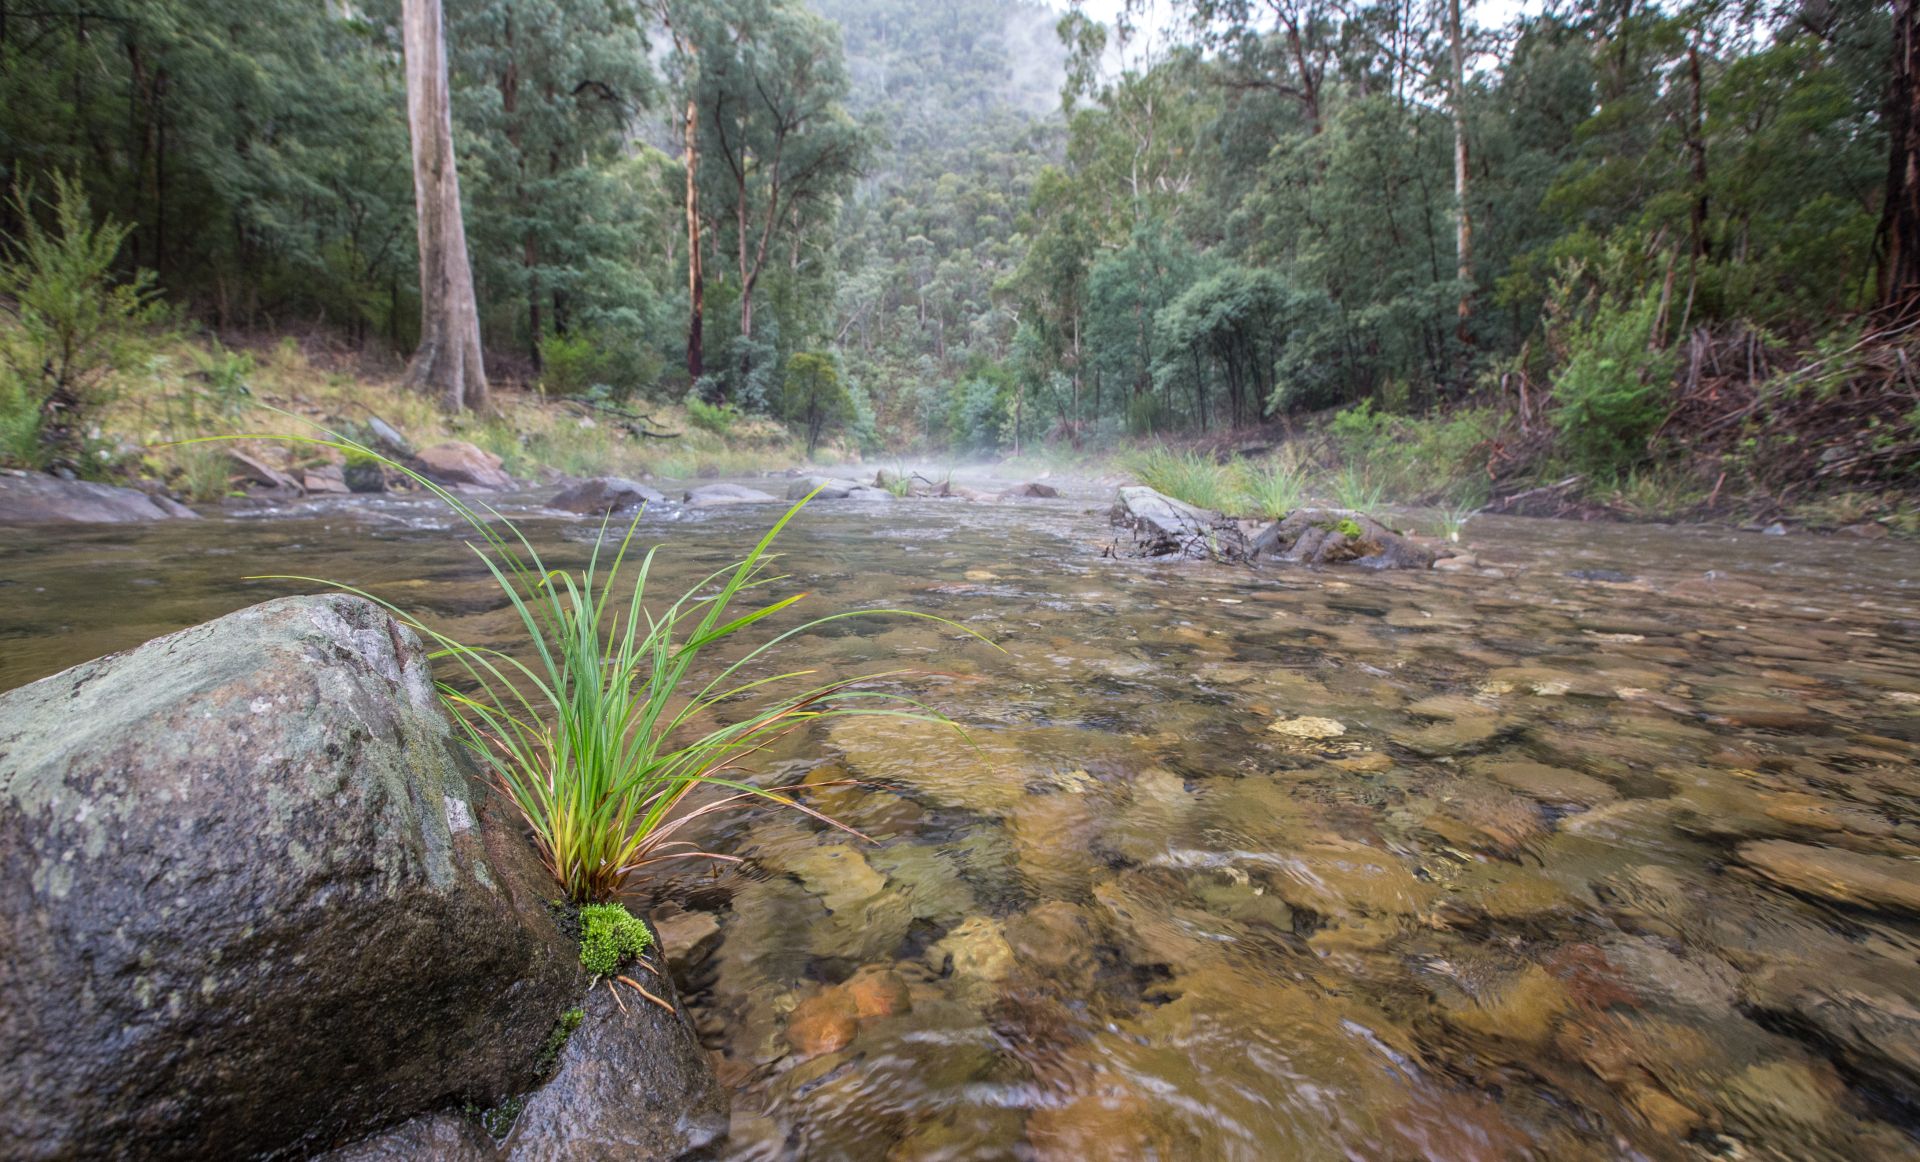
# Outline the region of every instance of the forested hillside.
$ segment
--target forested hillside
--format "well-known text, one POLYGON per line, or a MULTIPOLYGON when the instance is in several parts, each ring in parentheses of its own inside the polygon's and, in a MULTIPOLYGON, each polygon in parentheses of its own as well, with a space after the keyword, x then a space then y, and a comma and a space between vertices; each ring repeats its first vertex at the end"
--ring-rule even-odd
MULTIPOLYGON (((1338 5, 1317 0, 1132 0, 1115 22, 1026 0, 446 0, 443 29, 460 197, 486 365, 495 382, 607 401, 684 398, 789 420, 846 452, 979 454, 1308 425, 1403 490, 1429 461, 1466 502, 1570 479, 1589 492, 1653 478, 1701 499, 1911 485, 1920 462, 1920 400, 1903 368, 1920 233, 1913 78, 1895 67, 1915 14, 1859 0, 1656 7, 1582 0, 1492 28, 1461 3, 1338 5)), ((12 189, 0 233, 16 242, 52 220, 61 177, 90 219, 125 225, 113 269, 147 272, 175 318, 234 337, 321 331, 378 360, 404 360, 420 341, 422 307, 400 0, 348 5, 216 0, 0 0, 0 174, 12 189)), ((30 460, 51 397, 30 355, 9 359, 10 456, 30 460)))

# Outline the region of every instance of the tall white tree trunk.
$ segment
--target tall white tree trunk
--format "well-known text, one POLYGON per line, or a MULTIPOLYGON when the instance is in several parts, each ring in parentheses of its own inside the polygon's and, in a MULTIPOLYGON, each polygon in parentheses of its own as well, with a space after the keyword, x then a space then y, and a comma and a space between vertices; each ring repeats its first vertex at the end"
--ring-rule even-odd
POLYGON ((420 343, 406 372, 408 385, 437 394, 447 411, 484 407, 488 391, 481 349, 476 300, 466 242, 453 143, 449 75, 441 0, 403 0, 403 41, 416 207, 422 318, 420 343))
POLYGON ((1457 277, 1461 284, 1460 296, 1457 308, 1459 335, 1463 342, 1471 342, 1470 321, 1474 311, 1473 282, 1472 229, 1469 205, 1469 165, 1464 86, 1465 51, 1460 0, 1448 0, 1451 70, 1451 114, 1454 136, 1454 179, 1456 202, 1457 277))

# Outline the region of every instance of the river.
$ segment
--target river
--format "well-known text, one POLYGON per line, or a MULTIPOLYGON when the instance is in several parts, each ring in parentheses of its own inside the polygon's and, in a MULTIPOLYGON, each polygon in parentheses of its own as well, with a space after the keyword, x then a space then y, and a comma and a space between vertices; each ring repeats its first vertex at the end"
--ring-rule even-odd
MULTIPOLYGON (((774 808, 735 815, 701 838, 748 861, 649 881, 637 896, 672 931, 720 930, 680 966, 684 996, 735 1100, 733 1159, 1920 1159, 1920 829, 1920 546, 1805 536, 1483 517, 1465 532, 1488 570, 1410 575, 1107 559, 1106 490, 1084 483, 1056 500, 819 502, 782 537, 783 568, 815 614, 883 605, 939 615, 988 637, 997 651, 937 622, 878 616, 841 621, 785 646, 784 660, 834 677, 911 667, 903 684, 966 728, 868 718, 825 721, 768 756, 766 779, 830 782, 815 799, 865 839, 774 808), (820 1020, 830 990, 865 1014, 820 1020)), ((420 501, 353 499, 160 524, 0 531, 0 690, 308 584, 245 579, 263 573, 321 576, 373 591, 462 638, 512 644, 509 619, 451 520, 420 501)), ((669 588, 691 582, 751 543, 774 510, 746 507, 644 519, 669 588)), ((594 526, 508 505, 555 564, 581 561, 594 526)))

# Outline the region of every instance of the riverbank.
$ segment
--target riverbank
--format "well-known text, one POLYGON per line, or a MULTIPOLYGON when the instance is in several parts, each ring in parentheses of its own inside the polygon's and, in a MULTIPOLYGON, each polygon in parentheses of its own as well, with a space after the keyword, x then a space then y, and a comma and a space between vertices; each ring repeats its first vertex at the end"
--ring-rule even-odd
MULTIPOLYGON (((398 366, 370 363, 357 355, 287 337, 228 346, 209 339, 179 338, 157 341, 137 369, 117 369, 100 393, 106 400, 86 435, 85 477, 102 482, 132 485, 185 503, 211 503, 259 489, 287 487, 258 468, 283 475, 297 487, 314 468, 344 469, 344 457, 334 450, 296 447, 275 440, 244 440, 207 444, 188 441, 262 433, 318 436, 323 428, 380 448, 392 433, 414 449, 451 441, 476 446, 516 481, 604 475, 690 479, 751 474, 806 462, 804 450, 781 423, 728 410, 642 400, 620 403, 588 396, 554 396, 510 386, 497 387, 486 413, 447 414, 430 397, 403 387, 398 366)), ((24 447, 17 466, 32 468, 24 447)), ((822 463, 834 460, 830 449, 822 449, 822 463)))
POLYGON ((1619 475, 1581 473, 1544 457, 1515 462, 1517 436, 1494 411, 1474 408, 1430 417, 1390 416, 1362 409, 1200 437, 1169 436, 1123 442, 1100 450, 1049 447, 1000 461, 999 470, 1015 475, 1076 474, 1115 483, 1144 483, 1188 503, 1274 515, 1291 501, 1365 509, 1383 506, 1432 510, 1435 536, 1476 515, 1491 514, 1629 523, 1658 523, 1920 539, 1920 493, 1899 487, 1831 487, 1814 492, 1778 494, 1737 478, 1718 454, 1681 459, 1619 475))

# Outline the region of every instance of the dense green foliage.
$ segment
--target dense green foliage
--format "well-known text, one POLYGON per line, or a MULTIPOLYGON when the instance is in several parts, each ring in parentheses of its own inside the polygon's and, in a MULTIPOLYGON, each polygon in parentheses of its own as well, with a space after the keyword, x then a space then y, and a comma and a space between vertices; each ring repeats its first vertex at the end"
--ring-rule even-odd
MULTIPOLYGON (((1889 165, 1890 13, 1866 0, 1623 6, 1585 0, 1458 33, 1459 81, 1445 6, 1286 0, 1130 0, 1115 23, 1030 0, 474 0, 448 9, 457 140, 490 365, 558 394, 657 395, 781 416, 813 445, 991 454, 1036 444, 1200 433, 1369 404, 1366 423, 1468 409, 1483 440, 1509 420, 1530 470, 1613 475, 1657 460, 1714 344, 1764 346, 1774 367, 1803 362, 1874 302, 1889 165), (701 376, 691 374, 687 165, 692 157, 703 287, 701 376)), ((121 265, 152 270, 170 298, 217 325, 325 324, 365 345, 405 353, 415 322, 411 191, 394 0, 362 8, 269 4, 273 20, 224 0, 51 0, 0 21, 0 177, 75 175, 100 212, 131 225, 121 265)), ((1887 426, 1879 466, 1913 441, 1912 423, 1867 399, 1848 422, 1887 426)), ((12 208, 0 232, 19 237, 26 215, 12 208)))

